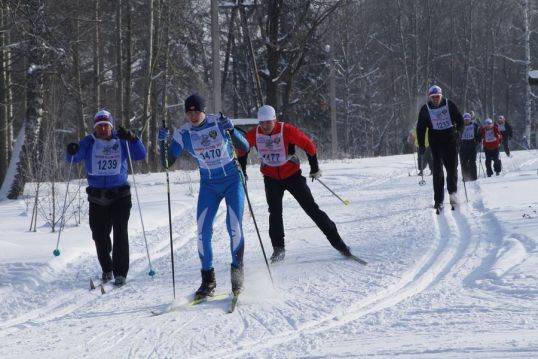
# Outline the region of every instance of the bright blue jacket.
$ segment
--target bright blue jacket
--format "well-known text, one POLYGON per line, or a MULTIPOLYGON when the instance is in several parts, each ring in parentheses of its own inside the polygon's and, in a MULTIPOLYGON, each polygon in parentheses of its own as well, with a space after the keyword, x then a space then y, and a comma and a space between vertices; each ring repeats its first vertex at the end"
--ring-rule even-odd
MULTIPOLYGON (((186 150, 191 156, 197 160, 200 172, 201 180, 210 179, 222 178, 232 174, 236 174, 237 170, 236 165, 233 160, 222 167, 209 170, 200 165, 200 160, 196 155, 193 148, 189 131, 193 133, 212 127, 218 128, 227 144, 226 148, 231 158, 233 158, 233 150, 225 130, 222 129, 217 116, 208 114, 202 124, 195 128, 191 123, 187 123, 175 131, 172 141, 169 146, 168 151, 169 156, 174 159, 178 158, 183 150, 186 150)), ((234 146, 242 151, 247 152, 249 147, 248 142, 236 129, 230 132, 234 146)))
MULTIPOLYGON (((85 136, 79 143, 79 151, 73 157, 73 162, 77 163, 84 159, 87 175, 88 185, 93 188, 108 189, 120 187, 128 183, 128 156, 126 144, 128 144, 131 157, 132 160, 141 160, 145 158, 146 154, 145 147, 138 137, 134 143, 127 140, 121 140, 121 162, 120 173, 117 175, 111 175, 107 176, 103 175, 91 175, 92 171, 92 149, 95 142, 94 134, 85 136)), ((72 157, 68 152, 66 155, 66 159, 69 163, 72 157)), ((118 138, 114 131, 112 138, 118 138)))

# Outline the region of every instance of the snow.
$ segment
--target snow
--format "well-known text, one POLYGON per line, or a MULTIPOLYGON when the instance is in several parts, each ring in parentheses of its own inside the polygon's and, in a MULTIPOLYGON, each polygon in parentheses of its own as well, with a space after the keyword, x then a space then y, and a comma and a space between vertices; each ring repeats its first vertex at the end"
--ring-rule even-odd
MULTIPOLYGON (((425 176, 426 186, 419 186, 412 155, 321 162, 324 182, 351 204, 345 206, 319 183, 308 183, 319 205, 335 221, 343 238, 356 254, 370 263, 366 266, 345 259, 337 253, 289 194, 283 196, 287 247, 285 262, 272 265, 273 290, 250 214, 244 215, 246 288, 235 313, 226 314, 228 300, 217 300, 152 318, 150 311, 189 301, 200 280, 195 214, 196 199, 189 187, 198 189, 196 172, 177 171, 170 173, 176 289, 176 302, 173 301, 165 176, 161 173, 136 176, 151 260, 157 276, 148 277, 149 269, 134 190, 130 224, 131 266, 126 287, 103 294, 88 291, 89 278, 101 275, 86 217, 80 226, 67 221, 60 243, 61 256, 52 256, 58 235, 38 221, 38 232, 28 232, 31 213, 24 200, 0 202, 1 239, 0 246, 0 358, 122 358, 129 357, 168 358, 280 358, 287 357, 332 358, 339 357, 422 358, 538 358, 538 199, 536 195, 538 157, 535 151, 514 151, 511 158, 503 157, 503 175, 466 184, 468 203, 461 181, 458 194, 460 203, 453 212, 447 204, 439 217, 433 210, 432 176, 425 176)), ((223 203, 214 224, 214 251, 218 293, 229 293, 229 246, 223 203)), ((271 254, 263 180, 256 167, 250 165, 248 190, 266 253, 271 254)))

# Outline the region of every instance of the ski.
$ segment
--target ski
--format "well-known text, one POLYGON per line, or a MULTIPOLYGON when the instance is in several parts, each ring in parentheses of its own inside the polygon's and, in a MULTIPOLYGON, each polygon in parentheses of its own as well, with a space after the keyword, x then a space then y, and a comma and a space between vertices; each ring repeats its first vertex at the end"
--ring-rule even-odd
POLYGON ((237 305, 239 297, 239 293, 235 294, 234 293, 230 304, 228 308, 228 313, 233 313, 237 305))
POLYGON ((441 204, 437 205, 435 205, 434 208, 436 210, 436 214, 439 215, 443 209, 443 205, 441 204))
POLYGON ((124 286, 126 284, 120 285, 114 285, 113 280, 103 281, 100 279, 95 279, 90 278, 90 287, 89 291, 92 291, 98 288, 99 288, 102 295, 107 293, 107 290, 105 289, 105 285, 110 284, 110 286, 109 290, 110 290, 124 286))
POLYGON ((355 255, 351 254, 353 255, 346 257, 349 258, 351 260, 357 261, 359 263, 363 265, 367 265, 368 263, 368 262, 355 255))
POLYGON ((155 310, 151 311, 152 316, 158 316, 164 314, 173 312, 178 311, 186 307, 190 307, 198 305, 203 303, 208 302, 224 299, 230 296, 227 294, 218 294, 213 296, 209 296, 202 298, 194 299, 189 302, 183 303, 178 305, 172 306, 163 310, 155 310))

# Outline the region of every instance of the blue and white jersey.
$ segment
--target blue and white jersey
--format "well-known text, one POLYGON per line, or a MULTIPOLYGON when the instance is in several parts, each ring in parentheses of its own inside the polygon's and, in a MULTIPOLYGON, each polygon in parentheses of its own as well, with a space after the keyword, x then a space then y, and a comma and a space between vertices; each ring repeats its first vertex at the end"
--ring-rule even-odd
POLYGON ((146 154, 145 148, 138 138, 133 144, 129 141, 121 140, 114 133, 109 140, 95 138, 94 133, 83 138, 79 143, 79 150, 75 156, 71 156, 68 152, 66 155, 66 159, 69 163, 73 157, 74 164, 84 160, 87 174, 87 180, 90 187, 103 189, 118 188, 128 183, 128 162, 127 145, 128 145, 132 160, 141 160, 145 158, 146 154))
MULTIPOLYGON (((197 160, 198 166, 200 171, 201 179, 213 179, 225 177, 237 171, 233 156, 233 150, 228 137, 224 130, 220 126, 217 115, 206 115, 206 117, 200 126, 195 127, 190 123, 186 123, 174 132, 173 139, 169 147, 169 154, 175 158, 179 157, 183 150, 187 151, 191 156, 197 160)), ((231 136, 235 146, 244 151, 248 151, 248 142, 236 131, 231 131, 231 136)))

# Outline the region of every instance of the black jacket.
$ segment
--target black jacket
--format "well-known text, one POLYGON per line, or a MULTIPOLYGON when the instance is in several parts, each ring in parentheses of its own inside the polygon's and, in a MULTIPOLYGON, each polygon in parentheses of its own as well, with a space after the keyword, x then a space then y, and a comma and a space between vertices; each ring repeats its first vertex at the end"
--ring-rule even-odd
POLYGON ((448 101, 448 108, 453 127, 443 130, 436 130, 432 128, 432 124, 428 110, 428 105, 432 108, 436 108, 431 101, 421 107, 418 118, 417 125, 417 138, 419 147, 425 147, 425 138, 426 128, 429 128, 428 134, 430 146, 442 143, 452 143, 457 144, 464 125, 463 117, 455 104, 451 101, 443 97, 439 107, 445 106, 448 101))

